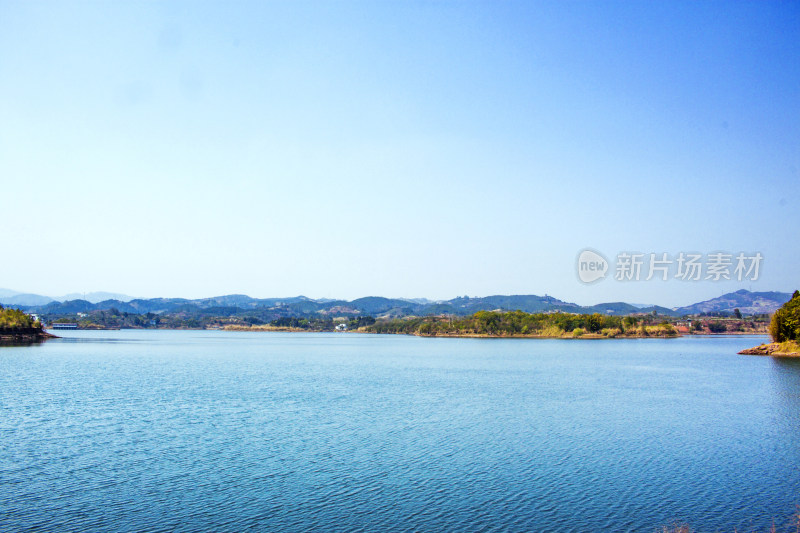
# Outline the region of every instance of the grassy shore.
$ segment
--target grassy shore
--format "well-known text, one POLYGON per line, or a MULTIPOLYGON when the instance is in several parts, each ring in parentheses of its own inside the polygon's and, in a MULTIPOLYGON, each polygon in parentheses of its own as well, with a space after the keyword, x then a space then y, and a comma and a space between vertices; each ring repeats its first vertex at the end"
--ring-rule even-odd
POLYGON ((424 337, 469 338, 508 338, 531 339, 596 339, 631 339, 654 338, 675 338, 682 336, 674 332, 666 331, 659 327, 651 327, 645 334, 639 331, 633 332, 624 332, 614 331, 593 333, 576 331, 568 332, 560 331, 549 333, 529 333, 525 334, 504 332, 491 333, 457 332, 422 332, 417 330, 411 331, 373 331, 368 328, 363 328, 357 332, 388 334, 397 334, 424 337))
POLYGON ((219 329, 227 331, 257 331, 280 332, 307 332, 312 330, 295 327, 275 326, 268 324, 262 325, 226 325, 219 329))
POLYGON ((763 344, 759 346, 740 351, 739 354, 752 355, 763 355, 781 357, 800 357, 800 344, 796 341, 786 341, 784 342, 763 344))

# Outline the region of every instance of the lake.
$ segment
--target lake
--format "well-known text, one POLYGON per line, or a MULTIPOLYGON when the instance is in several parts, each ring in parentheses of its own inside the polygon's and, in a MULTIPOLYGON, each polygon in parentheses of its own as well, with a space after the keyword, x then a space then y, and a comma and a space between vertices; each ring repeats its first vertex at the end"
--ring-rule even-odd
POLYGON ((384 335, 122 330, 58 332, 63 338, 32 347, 0 347, 0 529, 4 531, 263 531, 650 531, 680 520, 700 531, 767 531, 774 520, 778 531, 787 530, 800 498, 800 361, 737 355, 737 351, 764 341, 762 337, 692 337, 673 339, 574 340, 422 338, 384 335))

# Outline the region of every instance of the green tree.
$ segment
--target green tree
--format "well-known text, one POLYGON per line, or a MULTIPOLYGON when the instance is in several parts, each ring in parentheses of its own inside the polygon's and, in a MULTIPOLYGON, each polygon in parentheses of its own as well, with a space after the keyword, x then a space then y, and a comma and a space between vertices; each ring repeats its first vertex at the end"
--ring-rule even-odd
POLYGON ((638 324, 638 319, 635 317, 631 316, 627 316, 623 319, 623 323, 624 329, 635 329, 638 324))
POLYGON ((601 330, 603 325, 603 316, 598 313, 594 313, 594 314, 587 316, 585 321, 586 323, 587 329, 591 332, 595 333, 601 330))
POLYGON ((769 329, 770 334, 774 342, 783 342, 791 340, 800 340, 800 291, 796 290, 791 299, 773 314, 770 324, 769 329))
POLYGON ((727 331, 727 328, 724 322, 718 321, 710 322, 708 326, 710 331, 713 333, 723 333, 727 331))

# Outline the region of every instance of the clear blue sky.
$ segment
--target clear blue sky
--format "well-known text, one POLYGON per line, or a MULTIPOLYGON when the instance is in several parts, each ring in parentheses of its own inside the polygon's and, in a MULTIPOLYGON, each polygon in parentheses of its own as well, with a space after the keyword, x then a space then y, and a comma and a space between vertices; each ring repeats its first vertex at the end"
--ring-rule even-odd
POLYGON ((620 300, 678 306, 738 289, 794 291, 800 284, 800 2, 14 2, 0 1, 0 199, 3 233, 0 287, 51 295, 104 290, 140 296, 200 297, 239 292, 258 297, 298 295, 351 298, 369 295, 441 298, 498 294, 547 294, 584 304, 620 300), (587 246, 614 257, 618 252, 762 252, 762 277, 755 283, 619 282, 609 279, 587 287, 576 280, 575 258, 587 246))

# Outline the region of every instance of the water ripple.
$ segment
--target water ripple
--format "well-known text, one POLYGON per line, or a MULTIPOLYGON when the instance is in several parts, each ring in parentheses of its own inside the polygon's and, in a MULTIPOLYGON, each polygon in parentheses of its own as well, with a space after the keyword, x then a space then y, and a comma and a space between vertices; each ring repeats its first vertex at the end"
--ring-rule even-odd
POLYGON ((800 423, 799 366, 734 356, 741 339, 692 339, 646 343, 492 342, 364 336, 231 336, 185 332, 140 337, 56 343, 4 352, 0 366, 0 531, 231 531, 254 530, 307 531, 651 531, 674 520, 685 520, 701 531, 767 529, 774 517, 779 528, 800 498, 800 423))

